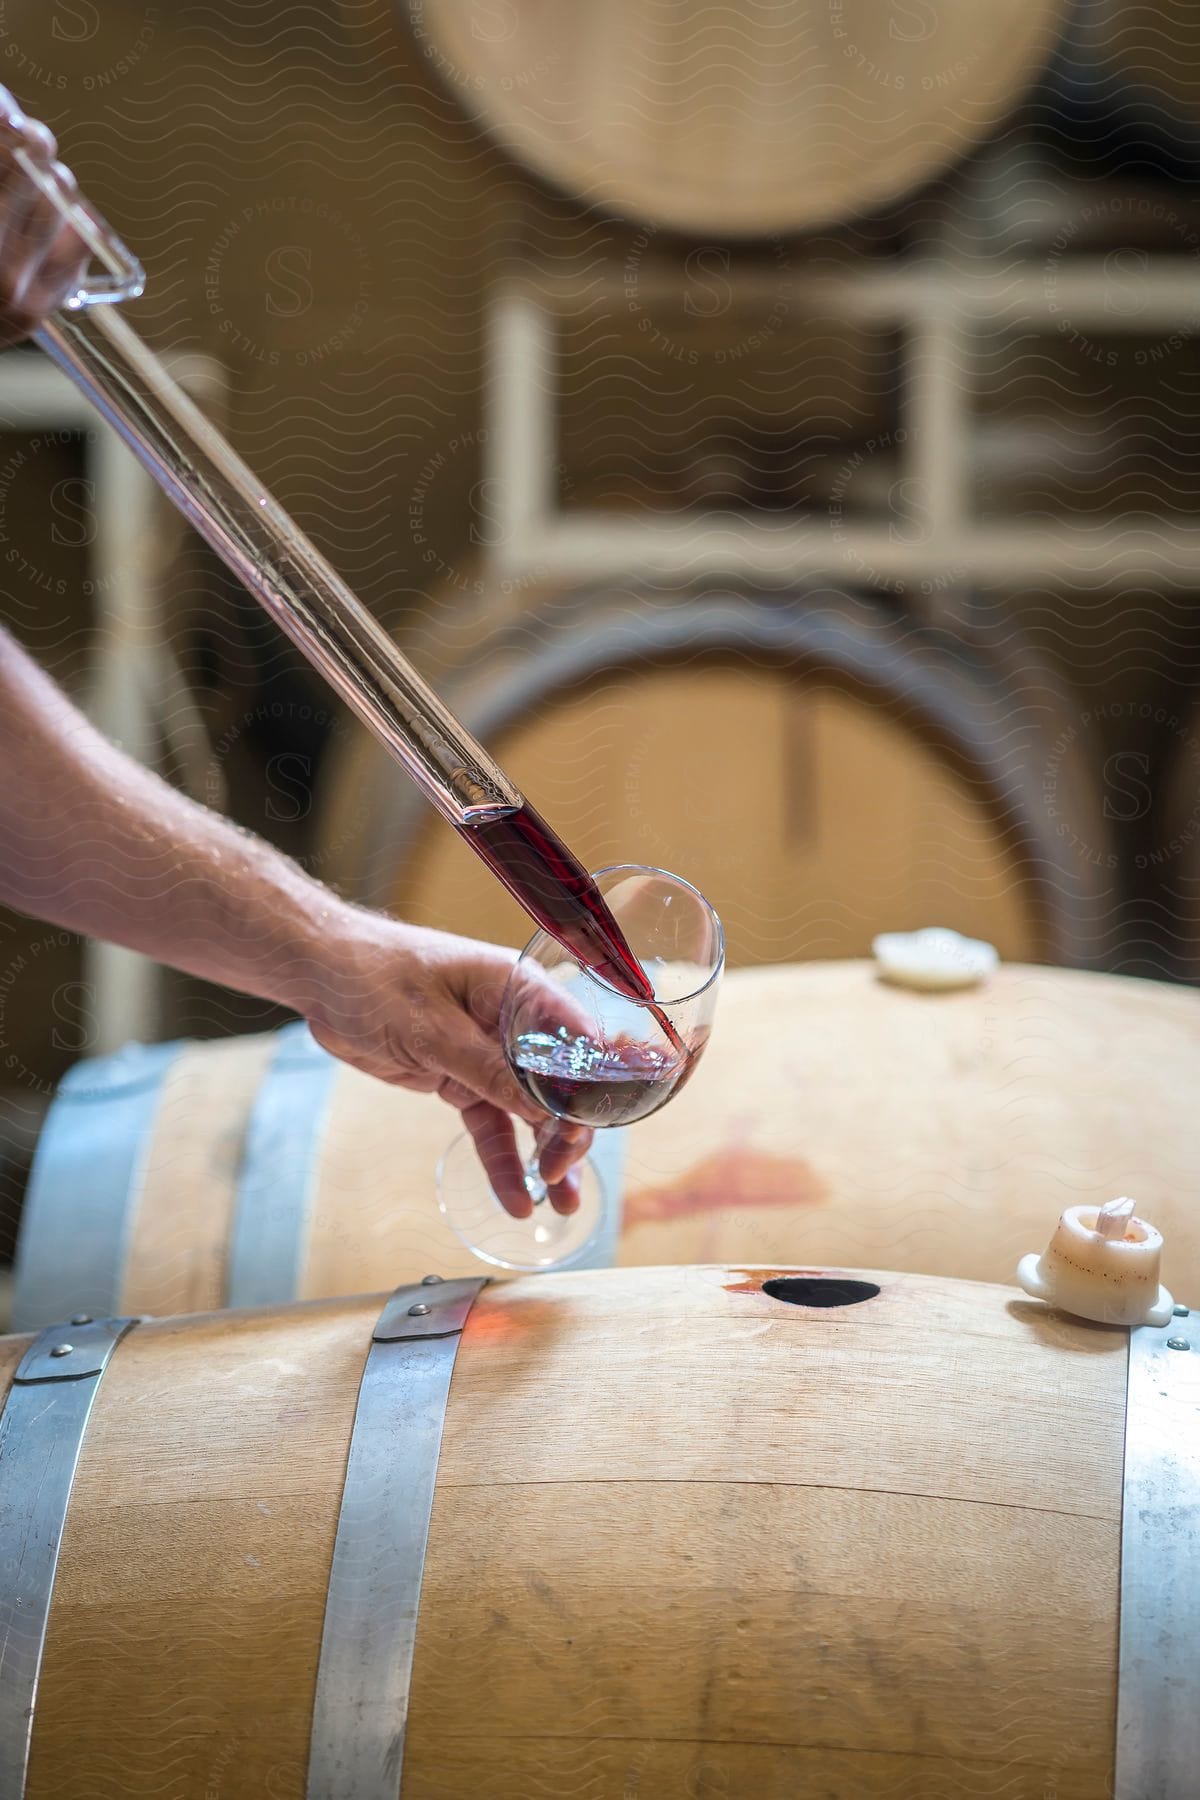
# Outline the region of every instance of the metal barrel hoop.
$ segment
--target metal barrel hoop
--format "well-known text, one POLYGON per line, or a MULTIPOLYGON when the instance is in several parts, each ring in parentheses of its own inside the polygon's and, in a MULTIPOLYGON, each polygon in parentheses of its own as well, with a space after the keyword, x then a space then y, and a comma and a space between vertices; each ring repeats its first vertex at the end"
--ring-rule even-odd
POLYGON ((430 1275, 420 1284, 400 1287, 390 1296, 376 1324, 360 1383, 330 1574, 314 1705, 306 1800, 395 1800, 400 1790, 410 1683, 426 1550, 448 1394, 462 1331, 485 1278, 446 1280, 430 1275))
POLYGON ((131 1044, 112 1056, 78 1062, 64 1077, 43 1126, 35 1152, 16 1253, 12 1324, 17 1331, 36 1330, 68 1307, 100 1315, 115 1313, 120 1307, 135 1206, 156 1115, 166 1079, 185 1046, 182 1041, 151 1045, 131 1044))
POLYGON ((339 1062, 314 1041, 307 1025, 299 1021, 280 1028, 272 1060, 257 1093, 247 1131, 230 1240, 225 1305, 237 1307, 287 1303, 299 1298, 320 1159, 339 1062))
MULTIPOLYGON (((392 1293, 375 1323, 358 1391, 330 1574, 312 1725, 306 1800, 394 1800, 400 1789, 410 1686, 425 1560, 446 1410, 458 1345, 483 1278, 444 1281, 434 1275, 392 1293)), ((1193 1800, 1200 1757, 1200 1672, 1193 1650, 1200 1550, 1200 1319, 1180 1305, 1167 1325, 1129 1332, 1120 1567, 1120 1621, 1114 1800, 1193 1800)), ((100 1381, 117 1346, 139 1320, 77 1315, 38 1334, 21 1358, 0 1416, 0 1794, 18 1800, 26 1794, 33 1721, 59 1554, 78 1462, 100 1381)))
POLYGON ((18 1364, 0 1419, 0 1793, 8 1800, 22 1800, 26 1790, 32 1728, 59 1552, 81 1449, 99 1384, 116 1346, 138 1321, 133 1318, 93 1318, 82 1312, 65 1323, 49 1326, 36 1337, 18 1364))
POLYGON ((1200 1666, 1195 1655, 1195 1622, 1200 1606, 1200 1314, 1180 1305, 1164 1327, 1140 1326, 1129 1333, 1120 1581, 1120 1618, 1115 1800, 1193 1800, 1200 1788, 1200 1666))

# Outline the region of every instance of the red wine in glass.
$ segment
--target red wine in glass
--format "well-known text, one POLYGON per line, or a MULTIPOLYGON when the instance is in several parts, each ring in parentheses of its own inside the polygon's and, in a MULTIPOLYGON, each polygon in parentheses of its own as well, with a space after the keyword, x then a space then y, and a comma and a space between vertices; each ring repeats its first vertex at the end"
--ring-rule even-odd
POLYGON ((549 1112, 594 1127, 626 1126, 658 1110, 678 1090, 691 1070, 693 1059, 689 1053, 658 1049, 642 1041, 611 1045, 561 1032, 526 1031, 506 1049, 514 1073, 526 1092, 549 1112))
MULTIPOLYGON (((595 1165, 581 1164, 579 1204, 573 1212, 558 1213, 539 1164, 559 1118, 594 1127, 626 1127, 670 1103, 693 1073, 709 1033, 724 963, 723 932, 713 908, 691 884, 665 871, 639 865, 618 865, 583 879, 604 904, 599 926, 593 910, 585 943, 597 962, 595 932, 615 920, 622 945, 654 972, 655 1000, 645 1000, 581 968, 582 956, 559 931, 539 929, 512 967, 499 1008, 500 1039, 509 1069, 546 1124, 535 1132, 531 1156, 521 1143, 521 1177, 533 1209, 507 1211, 502 1194, 517 1171, 508 1165, 495 1189, 466 1132, 447 1151, 438 1168, 437 1201, 449 1226, 478 1256, 503 1268, 533 1270, 565 1265, 598 1241, 608 1213, 604 1183, 595 1165), (669 1023, 669 1033, 655 1027, 656 1015, 669 1023)), ((513 1183, 511 1204, 523 1201, 520 1187, 513 1183)))
POLYGON ((542 928, 585 967, 624 996, 647 1004, 676 1052, 683 1051, 670 1020, 654 1004, 654 989, 588 872, 529 803, 513 812, 454 828, 542 928))

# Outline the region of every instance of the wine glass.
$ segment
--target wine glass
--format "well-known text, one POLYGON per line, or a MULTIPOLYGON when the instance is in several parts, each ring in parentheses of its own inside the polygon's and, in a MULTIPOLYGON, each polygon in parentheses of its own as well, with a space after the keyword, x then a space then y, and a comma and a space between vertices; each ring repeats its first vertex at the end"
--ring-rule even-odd
POLYGON ((437 1170, 438 1203, 453 1231, 481 1258, 505 1269, 538 1270, 574 1263, 596 1243, 605 1223, 607 1195, 597 1167, 589 1158, 580 1169, 580 1205, 566 1215, 554 1210, 538 1166, 539 1151, 554 1132, 554 1119, 570 1120, 598 1128, 628 1125, 657 1111, 684 1085, 703 1050, 711 1027, 724 960, 724 937, 719 917, 698 890, 677 876, 655 868, 619 864, 599 871, 592 879, 653 988, 653 1000, 633 1000, 584 967, 549 932, 538 930, 515 963, 502 997, 500 1027, 505 1057, 518 1084, 547 1112, 547 1124, 537 1131, 517 1123, 525 1186, 533 1205, 529 1218, 516 1219, 500 1204, 468 1133, 453 1141, 437 1170))

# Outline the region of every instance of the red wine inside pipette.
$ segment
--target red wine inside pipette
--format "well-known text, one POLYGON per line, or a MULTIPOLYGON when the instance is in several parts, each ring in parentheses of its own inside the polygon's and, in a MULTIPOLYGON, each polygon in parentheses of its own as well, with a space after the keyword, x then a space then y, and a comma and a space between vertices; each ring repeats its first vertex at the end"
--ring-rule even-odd
POLYGON ((670 1022, 654 1003, 653 987, 588 872, 539 814, 527 803, 515 812, 455 828, 538 924, 584 966, 619 993, 649 1005, 671 1042, 678 1047, 679 1039, 670 1022))

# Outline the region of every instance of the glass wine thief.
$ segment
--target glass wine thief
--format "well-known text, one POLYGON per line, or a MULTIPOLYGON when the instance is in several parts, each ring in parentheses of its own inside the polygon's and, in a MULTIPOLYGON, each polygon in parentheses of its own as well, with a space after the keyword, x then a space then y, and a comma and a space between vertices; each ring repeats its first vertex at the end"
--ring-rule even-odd
MULTIPOLYGON (((103 266, 104 274, 85 282, 34 335, 39 345, 89 399, 186 518, 385 747, 400 762, 443 816, 459 829, 521 808, 524 797, 478 742, 446 707, 320 553, 172 378, 163 364, 113 309, 113 303, 140 296, 145 284, 141 266, 103 219, 78 192, 68 172, 28 137, 15 150, 16 159, 103 266)), ((25 123, 10 97, 0 88, 0 120, 10 131, 25 123)))

